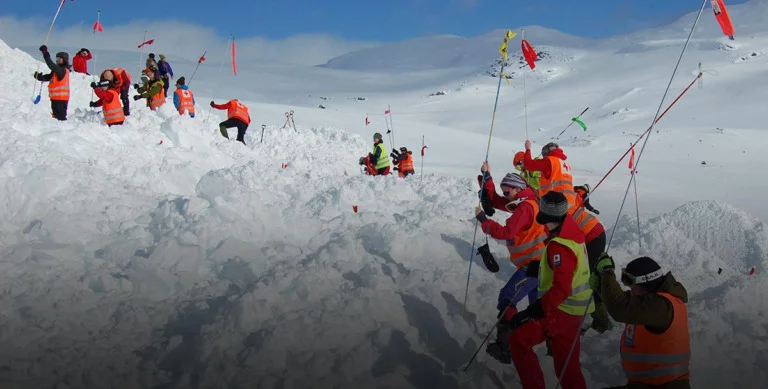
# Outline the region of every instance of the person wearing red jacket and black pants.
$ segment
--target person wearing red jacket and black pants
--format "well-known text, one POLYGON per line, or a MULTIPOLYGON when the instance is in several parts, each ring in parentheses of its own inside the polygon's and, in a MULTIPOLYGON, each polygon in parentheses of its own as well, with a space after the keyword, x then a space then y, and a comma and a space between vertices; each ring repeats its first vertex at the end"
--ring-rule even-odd
POLYGON ((523 389, 546 389, 545 380, 536 354, 532 347, 549 339, 551 344, 555 370, 558 377, 564 372, 561 383, 563 389, 587 389, 580 363, 580 326, 582 316, 595 310, 589 281, 590 271, 584 241, 584 233, 580 231, 575 221, 568 213, 570 207, 567 199, 561 192, 549 191, 540 200, 536 223, 545 225, 548 232, 547 245, 540 261, 538 294, 539 299, 522 311, 511 316, 508 311, 503 322, 513 330, 509 338, 511 358, 520 378, 523 389))
POLYGON ((238 130, 237 140, 245 145, 244 137, 251 120, 247 107, 236 99, 233 99, 225 104, 219 105, 211 101, 209 106, 221 110, 227 110, 228 119, 219 124, 220 133, 226 138, 229 139, 227 131, 228 128, 236 127, 238 130))

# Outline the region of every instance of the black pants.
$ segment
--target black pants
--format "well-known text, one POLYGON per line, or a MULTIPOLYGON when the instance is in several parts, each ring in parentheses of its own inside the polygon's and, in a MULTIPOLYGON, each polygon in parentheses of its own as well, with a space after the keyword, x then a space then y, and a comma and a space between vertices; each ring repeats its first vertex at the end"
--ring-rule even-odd
POLYGON ((161 77, 161 79, 164 85, 163 87, 165 92, 165 96, 168 96, 168 90, 170 86, 170 82, 169 75, 165 74, 167 75, 161 77))
POLYGON ((123 106, 124 114, 125 116, 129 116, 130 114, 129 95, 130 85, 128 85, 128 87, 120 90, 120 98, 122 102, 123 106))
POLYGON ((236 127, 238 130, 237 140, 245 144, 244 137, 248 127, 246 123, 239 119, 232 118, 222 122, 219 124, 220 130, 223 136, 229 139, 226 129, 236 127))
POLYGON ((118 125, 123 125, 124 123, 124 121, 120 121, 122 122, 112 123, 114 124, 109 124, 108 127, 110 127, 118 125))
MULTIPOLYGON (((601 254, 605 251, 606 245, 606 236, 605 232, 603 232, 586 245, 587 252, 588 256, 588 260, 591 272, 596 272, 595 267, 601 254)), ((594 293, 594 298, 596 303, 600 303, 601 299, 598 293, 594 293)))
POLYGON ((51 104, 52 116, 57 119, 61 121, 67 120, 68 101, 51 100, 51 104))

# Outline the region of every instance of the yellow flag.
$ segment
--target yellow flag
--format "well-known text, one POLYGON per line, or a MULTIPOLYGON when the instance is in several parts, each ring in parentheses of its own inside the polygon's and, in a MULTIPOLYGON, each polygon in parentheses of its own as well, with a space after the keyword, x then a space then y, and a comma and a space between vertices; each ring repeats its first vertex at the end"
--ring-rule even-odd
POLYGON ((507 45, 509 40, 517 35, 517 33, 510 30, 508 30, 502 44, 501 45, 499 49, 499 51, 502 55, 504 59, 504 61, 508 61, 507 45))

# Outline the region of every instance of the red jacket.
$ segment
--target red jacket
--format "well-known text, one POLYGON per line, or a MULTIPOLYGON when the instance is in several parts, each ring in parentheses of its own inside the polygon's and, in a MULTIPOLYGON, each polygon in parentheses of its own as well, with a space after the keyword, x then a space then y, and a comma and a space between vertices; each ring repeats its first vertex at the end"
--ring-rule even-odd
POLYGON ((218 109, 221 110, 227 110, 230 108, 231 102, 228 102, 224 104, 213 104, 213 107, 218 109))
POLYGON ((87 68, 87 61, 92 59, 92 54, 88 51, 87 57, 84 57, 78 53, 74 55, 72 62, 73 70, 79 73, 88 73, 87 68))
MULTIPOLYGON (((491 219, 484 220, 481 225, 481 229, 495 239, 500 240, 508 240, 512 238, 521 231, 529 228, 535 221, 534 209, 528 204, 522 202, 511 210, 506 209, 509 200, 502 196, 495 193, 495 185, 490 177, 486 182, 486 188, 494 208, 496 208, 507 212, 514 211, 510 217, 506 220, 506 224, 503 226, 491 219)), ((535 200, 536 196, 530 187, 518 193, 514 200, 518 200, 528 198, 535 200)), ((482 181, 481 175, 478 180, 482 181)))
MULTIPOLYGON (((551 166, 549 161, 544 158, 537 160, 532 159, 530 150, 526 150, 523 160, 523 165, 526 171, 536 171, 541 172, 542 177, 551 177, 551 166)), ((565 161, 567 158, 562 149, 558 148, 551 151, 547 156, 552 156, 560 159, 565 161)))
POLYGON ((110 103, 114 99, 114 95, 113 94, 108 92, 108 91, 105 92, 98 88, 94 88, 93 90, 97 97, 99 97, 99 100, 95 102, 95 106, 98 107, 102 106, 105 102, 110 103))
MULTIPOLYGON (((577 266, 578 260, 575 254, 566 247, 556 242, 549 240, 554 236, 548 231, 549 237, 547 241, 547 260, 554 273, 552 287, 540 298, 544 312, 548 314, 552 312, 571 295, 573 276, 577 266), (555 264, 553 258, 559 254, 559 265, 555 264)), ((574 240, 577 243, 585 243, 585 236, 571 216, 567 216, 558 232, 557 230, 554 235, 564 239, 574 240)))

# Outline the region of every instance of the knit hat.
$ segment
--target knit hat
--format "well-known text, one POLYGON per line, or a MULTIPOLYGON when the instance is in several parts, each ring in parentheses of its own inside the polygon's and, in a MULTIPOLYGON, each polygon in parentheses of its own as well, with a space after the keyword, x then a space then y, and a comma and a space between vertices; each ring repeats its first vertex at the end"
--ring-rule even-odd
POLYGON ((549 191, 539 199, 539 211, 536 217, 536 222, 543 225, 550 222, 557 223, 563 222, 570 208, 567 198, 562 193, 553 191, 549 191))
POLYGON ((545 157, 552 151, 559 148, 559 144, 552 142, 549 143, 542 147, 541 155, 545 157))
POLYGON ((69 57, 68 53, 64 52, 58 52, 56 55, 57 58, 61 58, 66 64, 69 64, 69 57))
POLYGON ((622 281, 630 285, 640 285, 649 292, 653 292, 657 291, 663 282, 664 273, 661 269, 660 265, 650 257, 639 257, 630 262, 622 271, 622 281))
POLYGON ((177 79, 176 85, 185 85, 185 78, 182 76, 177 79))
POLYGON ((382 134, 377 132, 373 135, 373 139, 381 139, 383 138, 382 134))
POLYGON ((153 53, 149 53, 148 57, 151 58, 155 58, 155 54, 153 53))
POLYGON ((505 186, 522 189, 527 189, 527 184, 523 178, 519 174, 515 173, 509 173, 501 180, 500 186, 505 186))
POLYGON ((400 147, 400 149, 399 149, 401 153, 406 153, 408 151, 406 147, 400 147))
POLYGON ((159 54, 159 58, 162 60, 166 58, 164 55, 165 54, 159 54))

